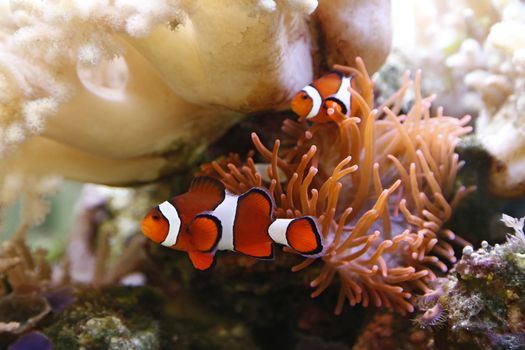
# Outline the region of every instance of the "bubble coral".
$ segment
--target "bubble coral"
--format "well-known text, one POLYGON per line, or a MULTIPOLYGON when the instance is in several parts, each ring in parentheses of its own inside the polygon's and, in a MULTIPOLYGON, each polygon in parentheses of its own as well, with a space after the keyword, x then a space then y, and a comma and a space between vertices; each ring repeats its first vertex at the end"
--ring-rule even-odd
POLYGON ((413 292, 429 292, 429 282, 436 278, 433 267, 446 272, 448 262, 452 263, 456 260, 451 242, 466 243, 451 231, 443 228, 443 224, 449 219, 456 204, 471 190, 464 187, 455 188, 455 175, 463 164, 453 150, 460 136, 470 132, 469 116, 459 119, 443 115, 441 107, 432 118, 429 111, 433 97, 423 98, 420 93, 421 73, 417 72, 414 83, 414 104, 406 114, 400 113, 403 97, 412 82, 406 73, 401 88, 381 106, 374 106, 373 86, 362 60, 356 59, 358 69, 336 65, 338 70, 355 75, 358 91, 351 91, 358 100, 359 108, 357 115, 347 118, 337 112, 332 113, 333 123, 309 125, 306 121, 285 120, 282 129, 287 136, 282 141, 276 140, 272 149, 266 148, 256 134, 252 134, 252 140, 259 154, 268 161, 267 174, 262 174, 250 154, 244 164, 239 164, 239 158, 231 156, 203 167, 203 172, 220 178, 232 193, 241 193, 253 186, 266 186, 276 202, 276 216, 282 218, 310 215, 317 217, 327 248, 319 258, 307 258, 291 269, 299 272, 318 260, 324 262, 317 276, 310 284, 314 289, 312 297, 320 295, 339 275, 340 289, 335 312, 341 314, 346 299, 351 306, 357 304, 383 306, 403 314, 414 310, 411 299, 413 292))

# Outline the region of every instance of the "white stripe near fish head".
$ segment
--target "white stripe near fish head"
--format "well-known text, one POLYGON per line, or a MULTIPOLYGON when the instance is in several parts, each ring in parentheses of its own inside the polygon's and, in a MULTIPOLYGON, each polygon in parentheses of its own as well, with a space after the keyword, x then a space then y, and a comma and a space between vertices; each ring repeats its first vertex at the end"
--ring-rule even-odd
POLYGON ((315 117, 319 112, 322 104, 322 98, 318 90, 314 87, 310 85, 306 85, 302 90, 303 91, 312 99, 312 107, 310 111, 306 117, 308 119, 315 117))
POLYGON ((181 225, 181 221, 177 209, 169 201, 165 201, 159 205, 159 209, 163 216, 168 220, 169 226, 169 230, 165 240, 161 243, 163 246, 170 247, 176 244, 180 229, 181 225))

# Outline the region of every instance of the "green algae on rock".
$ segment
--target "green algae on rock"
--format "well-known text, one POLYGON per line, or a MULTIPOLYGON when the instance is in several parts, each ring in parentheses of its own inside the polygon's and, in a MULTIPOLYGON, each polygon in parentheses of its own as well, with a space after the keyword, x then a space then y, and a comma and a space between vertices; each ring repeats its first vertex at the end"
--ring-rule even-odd
POLYGON ((159 322, 157 320, 162 318, 162 298, 150 288, 113 287, 99 290, 84 290, 77 293, 78 300, 72 307, 55 316, 50 325, 42 331, 52 340, 55 349, 76 349, 80 348, 93 349, 159 349, 161 343, 159 322))
POLYGON ((486 241, 482 242, 482 247, 475 252, 470 245, 464 248, 462 258, 446 278, 438 279, 435 290, 419 298, 420 309, 427 310, 415 320, 423 327, 431 326, 445 328, 437 332, 446 334, 447 343, 437 347, 447 346, 452 349, 457 349, 467 347, 479 349, 522 349, 525 345, 525 299, 519 297, 525 294, 525 270, 523 266, 523 257, 525 253, 525 237, 523 233, 524 218, 519 220, 503 215, 502 222, 515 230, 515 234, 509 234, 507 243, 490 246, 486 241))
POLYGON ((233 349, 254 348, 250 332, 239 323, 210 312, 198 307, 198 304, 189 297, 182 295, 167 300, 157 291, 149 287, 129 287, 113 286, 99 289, 85 289, 77 293, 78 300, 73 306, 54 317, 42 331, 54 343, 54 349, 129 349, 134 350, 214 348, 214 349, 229 348, 233 349))
POLYGON ((138 349, 158 349, 159 345, 158 334, 154 328, 156 323, 152 324, 153 330, 144 330, 133 332, 125 326, 122 320, 115 316, 105 316, 103 317, 93 317, 84 322, 81 327, 81 333, 78 334, 78 343, 82 346, 86 346, 89 348, 105 348, 115 350, 138 349))

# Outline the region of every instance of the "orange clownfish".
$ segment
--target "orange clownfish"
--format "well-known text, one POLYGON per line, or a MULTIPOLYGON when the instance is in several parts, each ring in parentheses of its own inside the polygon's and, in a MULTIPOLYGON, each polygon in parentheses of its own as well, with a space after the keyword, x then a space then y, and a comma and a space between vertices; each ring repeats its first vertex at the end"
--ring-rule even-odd
POLYGON ((354 103, 351 92, 349 88, 355 89, 355 83, 352 76, 346 76, 339 72, 330 72, 305 87, 294 96, 291 103, 291 110, 300 117, 318 123, 325 123, 333 120, 326 111, 330 108, 336 109, 347 117, 355 115, 357 111, 357 103, 354 103))
POLYGON ((227 192, 221 181, 208 177, 196 177, 192 183, 188 192, 164 202, 149 211, 143 220, 141 227, 144 235, 155 242, 175 250, 186 251, 195 269, 206 270, 213 265, 215 253, 219 250, 227 250, 239 252, 250 256, 264 259, 273 258, 273 242, 285 245, 306 256, 313 256, 321 253, 323 249, 322 237, 315 218, 308 216, 291 219, 273 219, 274 204, 268 192, 263 188, 255 187, 240 195, 234 195, 227 192))

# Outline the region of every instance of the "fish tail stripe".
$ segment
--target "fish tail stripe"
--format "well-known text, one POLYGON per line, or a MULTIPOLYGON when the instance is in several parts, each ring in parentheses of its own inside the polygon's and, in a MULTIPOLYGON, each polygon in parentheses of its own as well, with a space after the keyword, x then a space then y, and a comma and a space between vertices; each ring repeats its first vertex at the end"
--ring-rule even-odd
POLYGON ((319 112, 323 101, 322 97, 318 90, 314 87, 310 85, 306 85, 302 90, 302 91, 306 92, 308 96, 312 99, 312 107, 310 111, 306 117, 307 119, 315 117, 319 112))
POLYGON ((208 213, 204 213, 196 216, 190 225, 191 240, 194 245, 199 251, 206 252, 212 251, 217 245, 222 236, 222 226, 220 220, 214 216, 208 213))
POLYGON ((165 201, 159 205, 159 209, 163 216, 168 220, 169 226, 169 230, 165 240, 160 244, 164 246, 170 247, 176 244, 180 229, 181 225, 181 221, 177 210, 174 205, 167 201, 165 201))
POLYGON ((315 218, 308 216, 298 218, 294 219, 288 224, 286 232, 286 238, 288 245, 302 255, 314 255, 322 252, 323 248, 321 235, 315 218))

